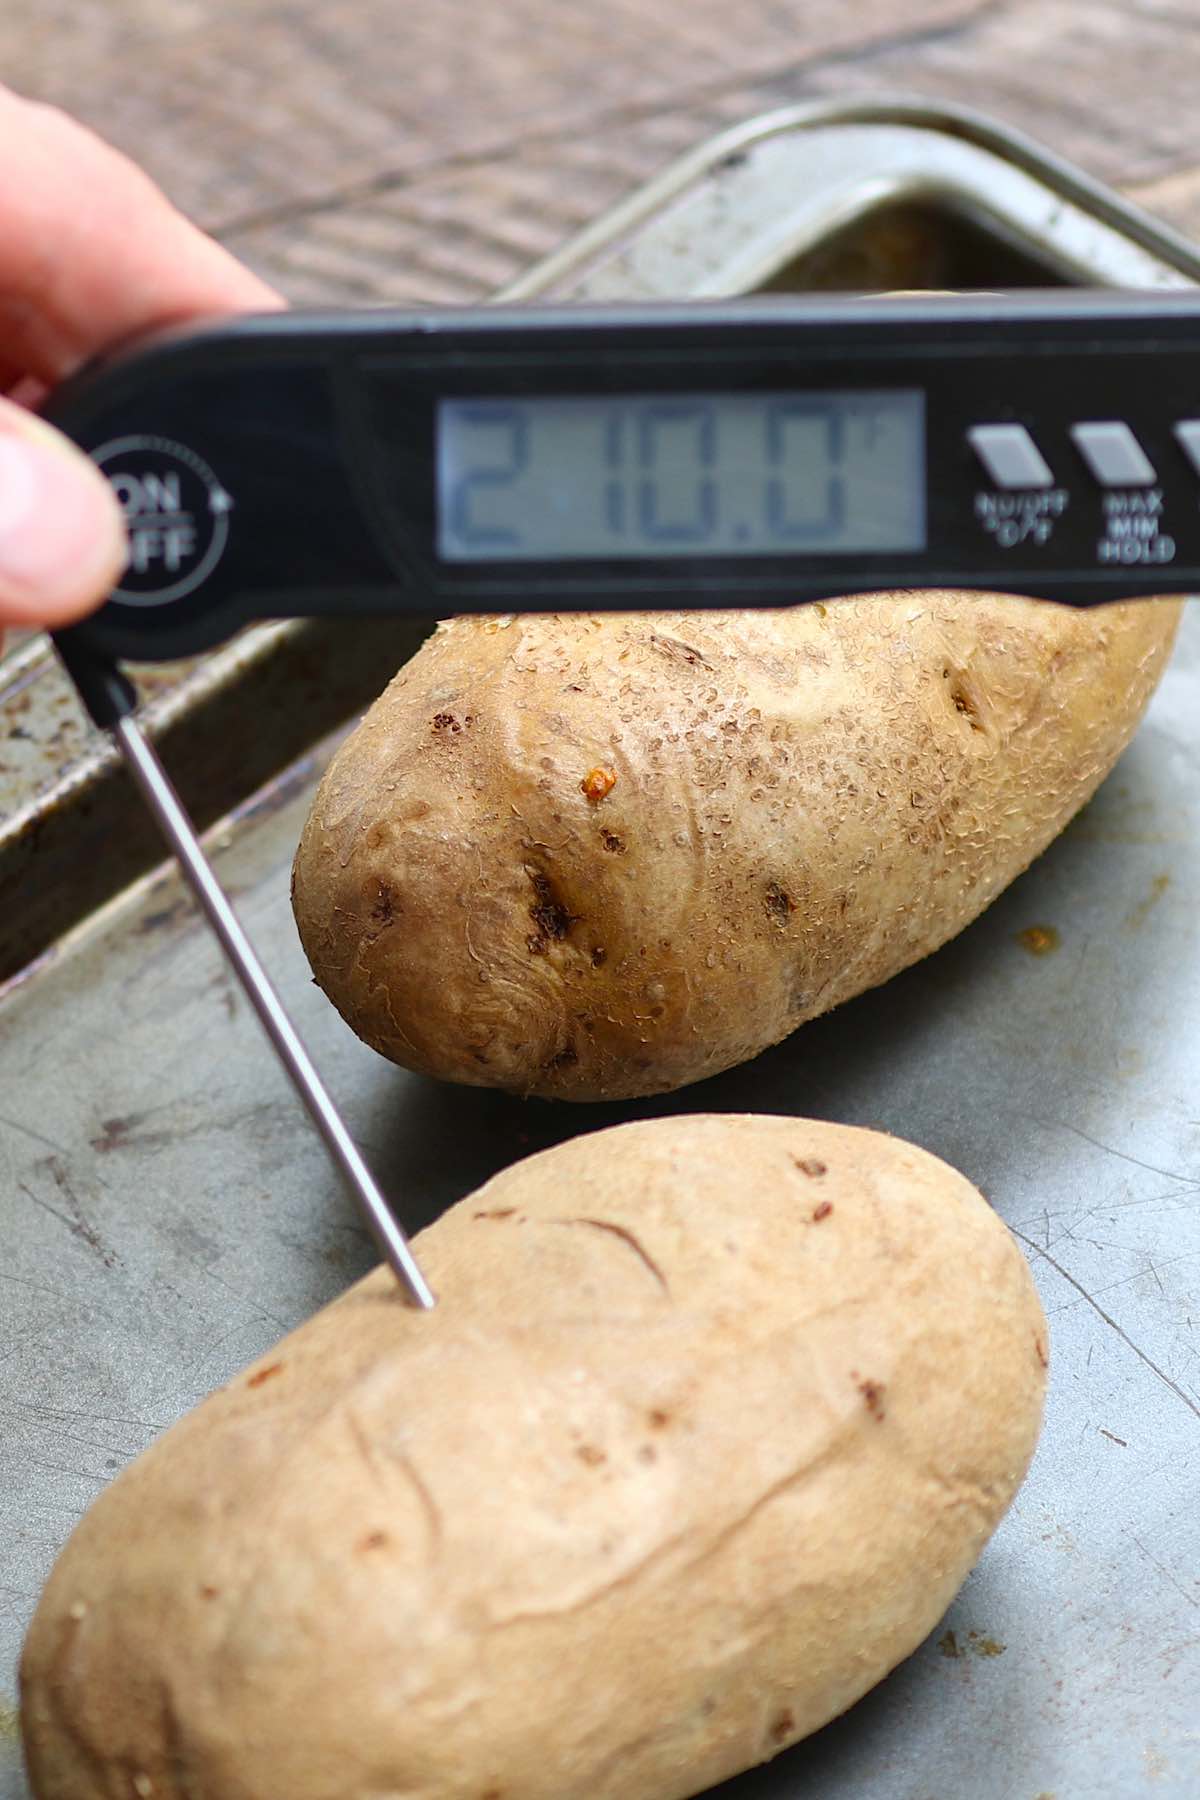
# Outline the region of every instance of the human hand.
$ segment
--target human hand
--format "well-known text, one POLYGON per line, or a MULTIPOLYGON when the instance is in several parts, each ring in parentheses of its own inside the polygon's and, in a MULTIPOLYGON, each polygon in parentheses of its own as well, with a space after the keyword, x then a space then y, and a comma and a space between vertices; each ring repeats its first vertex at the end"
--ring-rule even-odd
POLYGON ((5 625, 57 627, 89 611, 113 588, 127 558, 123 518, 105 480, 83 453, 29 410, 91 356, 143 331, 192 317, 241 310, 266 310, 283 304, 275 293, 181 215, 135 165, 69 117, 0 88, 0 167, 9 172, 0 184, 0 639, 5 625))

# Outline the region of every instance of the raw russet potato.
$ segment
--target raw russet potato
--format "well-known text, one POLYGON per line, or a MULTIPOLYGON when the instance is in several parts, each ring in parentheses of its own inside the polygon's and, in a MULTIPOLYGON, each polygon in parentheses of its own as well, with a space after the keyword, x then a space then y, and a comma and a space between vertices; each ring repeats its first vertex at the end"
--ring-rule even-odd
POLYGON ((849 1707, 932 1630, 1012 1498, 1035 1448, 1047 1355, 1045 1322, 1022 1254, 975 1188, 930 1154, 874 1132, 792 1119, 702 1116, 632 1124, 572 1141, 506 1170, 420 1236, 417 1249, 441 1301, 432 1315, 406 1309, 389 1274, 378 1270, 167 1433, 96 1501, 53 1570, 23 1653, 21 1719, 38 1800, 679 1800, 771 1755, 849 1707))
POLYGON ((1009 598, 945 592, 889 595, 779 612, 457 620, 443 626, 400 673, 339 752, 319 789, 295 860, 294 911, 315 978, 357 1033, 395 1062, 447 1079, 569 1099, 620 1098, 671 1090, 750 1058, 811 1018, 891 976, 960 932, 1055 836, 1093 792, 1132 734, 1170 651, 1180 603, 1140 602, 1079 611, 1009 598))

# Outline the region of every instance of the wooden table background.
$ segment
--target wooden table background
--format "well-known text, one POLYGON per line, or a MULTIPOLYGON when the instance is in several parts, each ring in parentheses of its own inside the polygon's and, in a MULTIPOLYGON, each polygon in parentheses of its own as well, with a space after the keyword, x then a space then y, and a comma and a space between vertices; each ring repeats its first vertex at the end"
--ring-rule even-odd
POLYGON ((1031 132, 1183 229, 1200 235, 1200 0, 703 0, 159 0, 0 0, 0 79, 83 117, 153 171, 179 204, 299 303, 456 300, 485 296, 684 149, 720 128, 782 103, 824 96, 899 91, 971 103, 1031 132))

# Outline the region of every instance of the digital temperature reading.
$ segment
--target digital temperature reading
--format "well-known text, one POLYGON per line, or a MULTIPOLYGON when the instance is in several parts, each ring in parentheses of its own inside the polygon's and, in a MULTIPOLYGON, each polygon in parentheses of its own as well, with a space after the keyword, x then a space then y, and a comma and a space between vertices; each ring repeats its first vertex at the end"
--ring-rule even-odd
POLYGON ((924 395, 918 388, 880 391, 758 392, 517 399, 443 399, 437 410, 438 554, 450 563, 719 556, 774 556, 801 548, 814 554, 919 551, 926 547, 924 395))

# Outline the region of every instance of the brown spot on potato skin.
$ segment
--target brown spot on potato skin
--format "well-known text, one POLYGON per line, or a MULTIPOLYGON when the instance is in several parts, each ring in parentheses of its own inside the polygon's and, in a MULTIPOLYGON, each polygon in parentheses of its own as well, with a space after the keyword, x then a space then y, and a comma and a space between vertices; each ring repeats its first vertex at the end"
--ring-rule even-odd
POLYGON ((359 1553, 367 1553, 385 1547, 389 1540, 387 1534, 381 1530, 374 1530, 363 1537, 357 1546, 359 1553))
POLYGON ((882 1422, 885 1416, 885 1412, 883 1404, 884 1388, 883 1384, 869 1379, 860 1378, 857 1371, 852 1371, 851 1376, 855 1381, 869 1412, 876 1422, 882 1422))
POLYGON ((629 1247, 659 1284, 665 1293, 669 1293, 669 1285, 663 1271, 634 1232, 622 1225, 615 1222, 591 1217, 581 1216, 561 1219, 555 1222, 565 1226, 584 1226, 608 1234, 629 1247))
MULTIPOLYGON (((960 676, 950 690, 950 697, 956 712, 965 718, 971 729, 976 732, 984 732, 984 727, 979 715, 979 704, 976 697, 964 679, 960 676)), ((944 678, 949 679, 951 671, 943 670, 944 678)))
POLYGON ((698 650, 680 639, 656 633, 650 633, 648 641, 655 650, 673 660, 681 662, 690 667, 701 666, 708 669, 712 666, 698 650))
POLYGON ((832 1214, 833 1208, 833 1203, 827 1200, 820 1203, 814 1210, 812 1216, 813 1222, 821 1222, 832 1214))
POLYGON ((247 1379, 247 1388, 257 1389, 283 1372, 284 1365, 282 1362, 276 1362, 257 1372, 247 1379))
POLYGON ((791 1710, 785 1709, 777 1717, 771 1725, 771 1739, 777 1744, 781 1745, 787 1741, 795 1731, 795 1720, 791 1710))
POLYGON ((200 1589, 200 1597, 206 1601, 212 1601, 219 1597, 220 1589, 212 1584, 205 1584, 200 1589))
POLYGON ((653 1430, 664 1430, 670 1422, 671 1415, 663 1409, 655 1408, 648 1413, 648 1422, 653 1430))
POLYGON ((393 923, 397 910, 395 893, 389 885, 380 881, 370 912, 371 921, 381 927, 387 927, 393 923))
POLYGON ((624 854, 626 850, 626 845, 623 839, 616 833, 606 828, 600 832, 601 841, 606 852, 613 854, 624 854))
POLYGON ((579 1447, 575 1453, 578 1459, 590 1467, 599 1467, 607 1461, 607 1457, 604 1451, 593 1445, 586 1444, 579 1447))
POLYGON ((1034 1338, 1034 1347, 1040 1364, 1043 1369, 1048 1369, 1049 1363, 1048 1348, 1040 1336, 1035 1333, 1034 1338))
POLYGON ((591 769, 584 777, 580 784, 580 788, 589 804, 596 805, 605 799, 615 786, 617 781, 616 771, 608 767, 598 766, 591 769))
POLYGON ((813 1157, 807 1158, 794 1158, 795 1164, 798 1170, 807 1177, 815 1179, 824 1176, 827 1172, 827 1165, 820 1159, 813 1157))
POLYGON ((562 901, 549 877, 544 872, 528 867, 526 873, 533 887, 534 899, 529 908, 529 915, 536 928, 536 936, 527 940, 531 951, 537 943, 538 953, 543 953, 548 943, 562 941, 567 935, 572 925, 578 921, 578 915, 573 915, 562 901))
POLYGON ((478 1210, 473 1216, 477 1219, 490 1219, 494 1220, 505 1219, 514 1216, 516 1209, 512 1207, 478 1210))
POLYGON ((787 892, 776 882, 770 882, 765 891, 765 905, 768 917, 777 925, 781 926, 787 923, 791 915, 795 910, 795 903, 787 892))

